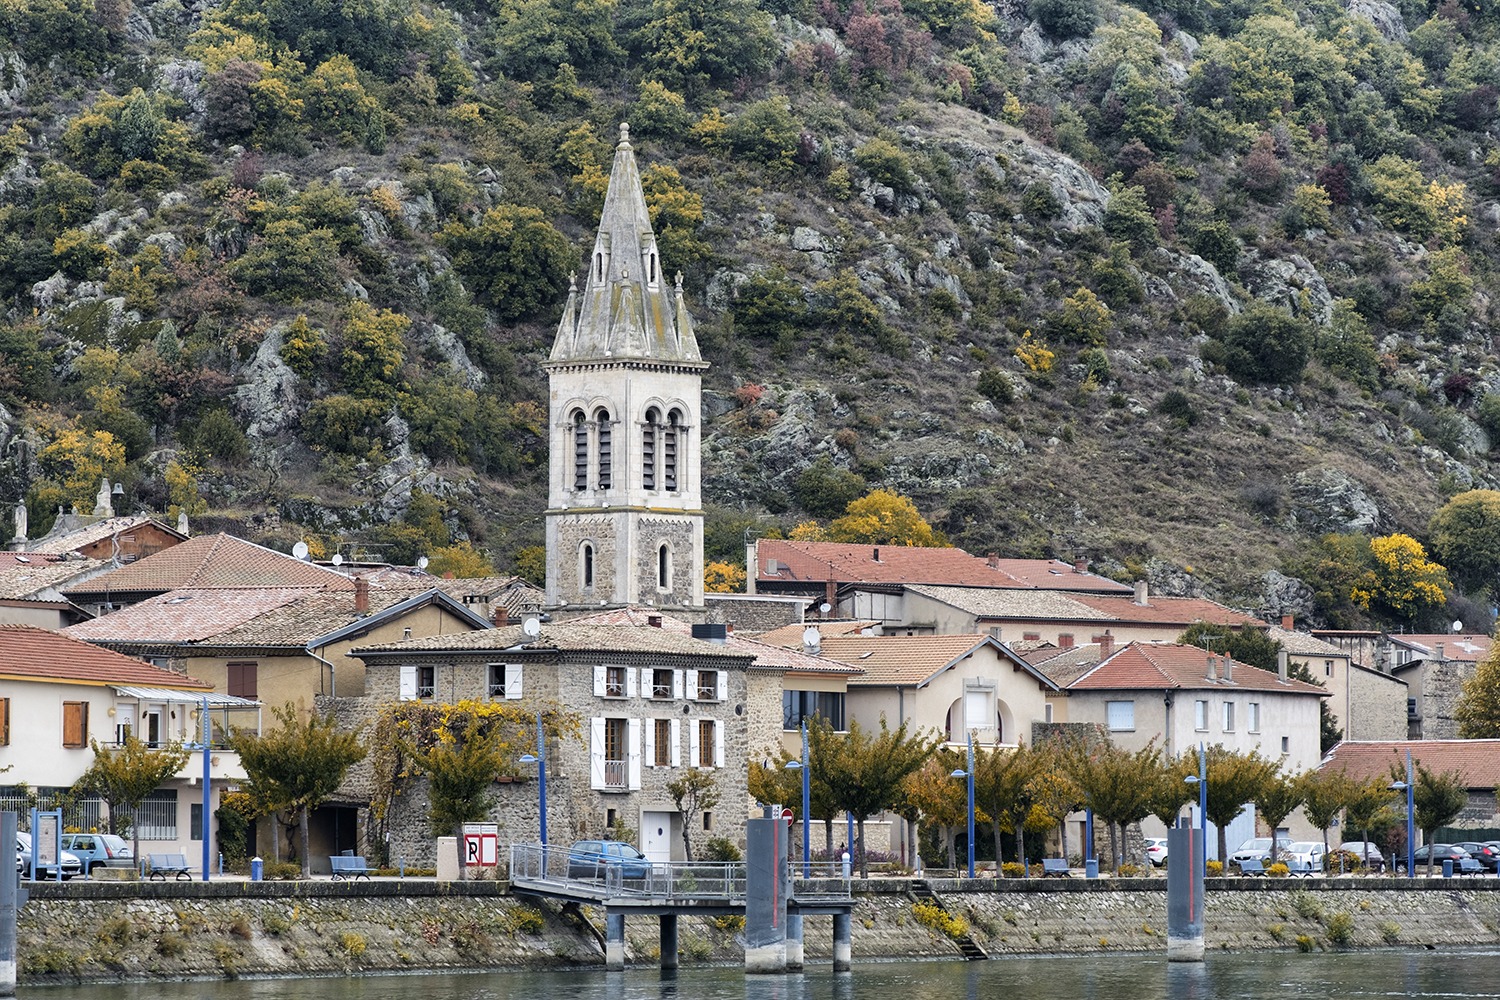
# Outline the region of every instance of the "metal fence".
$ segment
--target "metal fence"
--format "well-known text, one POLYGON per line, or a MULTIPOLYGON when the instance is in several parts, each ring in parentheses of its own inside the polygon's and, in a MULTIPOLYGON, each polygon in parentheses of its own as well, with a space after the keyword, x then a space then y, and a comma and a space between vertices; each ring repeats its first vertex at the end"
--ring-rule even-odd
POLYGON ((63 829, 76 829, 86 831, 101 829, 104 810, 102 801, 95 797, 68 801, 68 789, 36 789, 31 796, 16 794, 12 788, 0 796, 0 811, 12 811, 18 814, 18 830, 29 833, 30 811, 33 807, 47 812, 63 807, 63 829))
POLYGON ((746 867, 744 863, 686 862, 653 862, 642 859, 615 859, 575 853, 566 848, 514 843, 511 847, 511 880, 550 882, 560 887, 572 885, 586 891, 593 890, 612 897, 631 896, 675 900, 742 899, 745 894, 746 867))
POLYGON ((142 841, 157 840, 175 841, 178 837, 177 826, 177 796, 175 790, 164 792, 159 790, 144 800, 134 812, 132 818, 137 834, 142 841))

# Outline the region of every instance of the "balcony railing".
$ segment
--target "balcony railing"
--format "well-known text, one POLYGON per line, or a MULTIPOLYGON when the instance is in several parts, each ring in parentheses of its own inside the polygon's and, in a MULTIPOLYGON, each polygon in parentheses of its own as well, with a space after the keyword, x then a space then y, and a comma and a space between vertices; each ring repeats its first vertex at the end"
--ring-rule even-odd
POLYGON ((604 783, 606 788, 626 788, 626 762, 622 760, 605 760, 604 765, 604 783))

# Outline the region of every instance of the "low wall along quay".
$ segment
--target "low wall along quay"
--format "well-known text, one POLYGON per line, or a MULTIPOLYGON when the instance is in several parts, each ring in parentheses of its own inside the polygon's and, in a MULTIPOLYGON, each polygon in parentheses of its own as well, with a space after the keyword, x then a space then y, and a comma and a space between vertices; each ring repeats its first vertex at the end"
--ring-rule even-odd
MULTIPOLYGON (((511 895, 505 882, 370 881, 366 882, 81 883, 30 885, 31 898, 17 921, 21 983, 101 982, 193 977, 283 976, 429 970, 602 967, 604 911, 511 895)), ((1165 879, 1061 880, 931 880, 873 879, 854 881, 853 960, 1054 954, 1165 952, 1165 879), (938 910, 921 890, 935 894, 938 910)), ((1500 943, 1500 880, 1349 878, 1316 880, 1208 879, 1205 932, 1209 951, 1465 946, 1500 943)), ((683 963, 744 961, 740 918, 720 917, 682 920, 678 945, 683 963)), ((626 929, 627 963, 647 966, 660 960, 656 919, 631 917, 626 929)), ((808 962, 831 961, 831 917, 807 917, 805 940, 808 962)))

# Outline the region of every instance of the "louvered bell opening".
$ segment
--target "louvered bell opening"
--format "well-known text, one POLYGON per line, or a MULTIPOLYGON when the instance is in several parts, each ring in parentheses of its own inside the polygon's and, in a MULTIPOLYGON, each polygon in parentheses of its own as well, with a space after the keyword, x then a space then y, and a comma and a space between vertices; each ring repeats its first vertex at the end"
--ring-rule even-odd
POLYGON ((604 490, 610 489, 612 480, 612 460, 611 431, 607 415, 601 413, 599 419, 599 489, 604 490))
POLYGON ((655 482, 656 478, 655 431, 654 427, 648 425, 643 431, 642 438, 642 483, 644 489, 652 490, 656 488, 655 482))

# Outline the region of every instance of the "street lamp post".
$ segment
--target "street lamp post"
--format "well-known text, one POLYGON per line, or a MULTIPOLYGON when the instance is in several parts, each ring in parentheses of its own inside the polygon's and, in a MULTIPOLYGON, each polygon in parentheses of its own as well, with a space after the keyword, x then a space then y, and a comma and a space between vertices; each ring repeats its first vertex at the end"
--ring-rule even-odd
POLYGON ((801 770, 802 788, 802 826, 804 878, 810 878, 810 762, 806 719, 802 723, 802 760, 787 761, 785 768, 801 770))
POLYGON ((967 770, 953 770, 951 778, 967 778, 967 846, 968 878, 975 879, 975 801, 974 756, 972 738, 971 732, 968 739, 967 758, 967 770))
POLYGON ((545 848, 547 844, 547 826, 545 748, 541 712, 537 716, 537 738, 536 753, 523 755, 519 760, 523 763, 534 763, 538 764, 539 784, 539 802, 540 814, 539 829, 541 845, 545 848))
POLYGON ((1206 750, 1201 742, 1199 751, 1200 763, 1200 771, 1198 775, 1190 775, 1184 779, 1185 783, 1197 785, 1199 794, 1201 832, 1200 836, 1202 852, 1206 860, 1208 823, 1206 813, 1207 782, 1206 777, 1206 750))
POLYGON ((1409 750, 1407 756, 1407 782, 1397 781, 1392 783, 1389 788, 1396 791, 1405 791, 1407 803, 1407 873, 1409 878, 1415 878, 1414 863, 1414 798, 1412 762, 1409 750))

